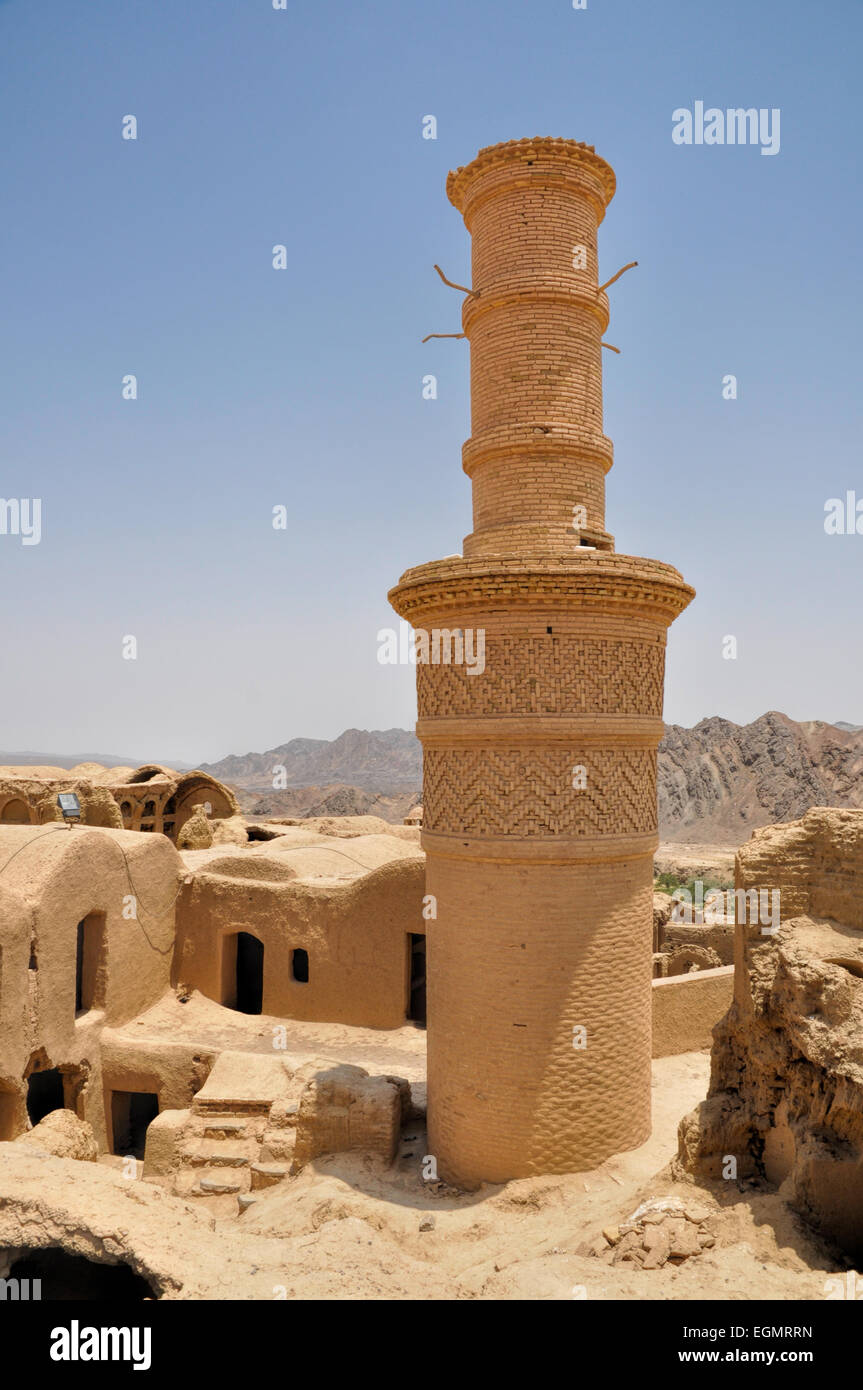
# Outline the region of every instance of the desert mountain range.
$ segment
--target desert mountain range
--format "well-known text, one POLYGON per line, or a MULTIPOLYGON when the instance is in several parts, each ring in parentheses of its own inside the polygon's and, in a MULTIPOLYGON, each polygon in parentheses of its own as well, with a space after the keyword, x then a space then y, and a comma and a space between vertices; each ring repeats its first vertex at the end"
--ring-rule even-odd
MULTIPOLYGON (((759 826, 800 818, 813 806, 863 807, 863 725, 817 721, 797 722, 773 710, 744 726, 719 717, 706 718, 691 728, 667 725, 658 758, 658 795, 661 839, 685 844, 740 845, 759 826)), ((422 754, 414 732, 397 728, 381 731, 349 729, 333 740, 297 738, 264 752, 229 756, 201 768, 234 788, 246 815, 301 817, 327 815, 370 814, 399 822, 422 796, 422 754), (284 768, 285 789, 273 790, 275 768, 284 768)), ((0 753, 0 764, 72 765, 79 761, 124 762, 104 757, 83 759, 36 753, 0 753)))
MULTIPOLYGON (((690 728, 668 725, 657 759, 660 832, 663 841, 739 845, 756 827, 800 817, 813 806, 863 807, 863 726, 819 721, 797 722, 773 710, 744 726, 713 716, 690 728)), ((368 731, 349 729, 334 741, 297 739, 263 753, 229 757, 203 768, 236 789, 247 814, 319 815, 371 812, 387 819, 399 819, 420 795, 422 776, 421 748, 414 734, 406 730, 368 731), (288 790, 276 792, 272 789, 273 767, 284 766, 288 790)))
POLYGON ((658 787, 661 837, 670 841, 742 844, 753 829, 772 823, 797 819, 813 806, 863 807, 863 730, 858 726, 817 721, 797 722, 774 710, 743 727, 718 717, 707 718, 690 729, 668 725, 659 750, 658 787))
POLYGON ((347 730, 333 741, 297 738, 263 753, 248 753, 242 756, 231 755, 215 763, 202 765, 202 769, 238 790, 272 790, 274 767, 284 767, 287 787, 343 783, 374 792, 415 792, 422 786, 422 758, 421 745, 412 731, 394 728, 384 731, 347 730))

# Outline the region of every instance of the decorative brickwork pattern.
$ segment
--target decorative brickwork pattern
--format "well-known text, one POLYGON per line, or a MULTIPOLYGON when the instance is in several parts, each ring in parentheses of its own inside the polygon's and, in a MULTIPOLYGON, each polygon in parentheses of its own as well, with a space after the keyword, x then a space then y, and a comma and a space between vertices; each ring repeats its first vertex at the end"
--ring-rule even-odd
POLYGON ((657 829, 656 751, 646 749, 608 750, 465 749, 454 748, 446 751, 427 749, 424 755, 424 828, 441 833, 500 836, 587 836, 642 833, 657 829), (586 786, 578 791, 573 786, 573 767, 584 767, 586 786))
POLYGON ((552 637, 486 637, 485 670, 481 675, 468 675, 465 666, 420 665, 416 668, 419 716, 488 715, 619 713, 661 716, 664 678, 664 647, 656 643, 575 637, 552 637))

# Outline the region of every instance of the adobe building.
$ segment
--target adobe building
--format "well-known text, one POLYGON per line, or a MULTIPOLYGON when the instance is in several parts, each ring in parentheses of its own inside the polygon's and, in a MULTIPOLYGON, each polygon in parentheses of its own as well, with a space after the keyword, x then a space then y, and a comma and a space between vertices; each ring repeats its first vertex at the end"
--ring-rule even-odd
POLYGON ((473 526, 462 555, 409 569, 389 595, 396 612, 419 630, 484 630, 486 659, 482 675, 455 664, 417 664, 418 732, 424 751, 422 843, 427 855, 427 891, 437 902, 427 942, 429 1146, 444 1179, 463 1185, 590 1168, 645 1141, 650 1132, 652 857, 657 845, 656 751, 661 738, 666 629, 694 596, 675 569, 657 561, 616 554, 605 520, 605 476, 612 463, 612 442, 603 434, 601 357, 610 306, 598 275, 597 229, 615 189, 614 171, 591 147, 571 140, 538 138, 493 145, 448 177, 447 191, 472 236, 472 287, 463 301, 462 326, 471 347, 471 432, 462 459, 473 488, 473 526))
POLYGON ((388 1029, 424 1021, 411 974, 422 948, 423 857, 417 840, 401 828, 349 838, 293 827, 274 828, 272 840, 179 853, 166 835, 56 822, 42 825, 0 825, 0 1142, 18 1139, 59 1108, 90 1125, 99 1152, 143 1156, 146 1133, 157 1114, 188 1109, 223 1047, 223 1030, 231 1019, 257 1036, 256 1016, 388 1029), (144 1021, 158 1005, 174 1009, 168 1028, 155 1042, 144 1021), (190 1016, 202 1016, 201 1027, 181 1027, 178 1006, 195 997, 190 1016))
POLYGON ((183 992, 196 991, 226 1008, 278 1018, 383 1029, 399 1028, 409 1021, 424 1022, 423 1001, 412 988, 412 978, 425 944, 422 910, 424 863, 420 845, 393 834, 361 834, 346 841, 296 827, 265 844, 185 854, 188 873, 177 904, 178 932, 174 979, 183 992))
POLYGON ((128 1129, 130 1107, 150 1106, 149 1118, 159 1109, 152 1087, 139 1082, 129 1086, 105 1073, 102 1063, 102 1037, 105 1029, 125 1024, 154 1004, 170 986, 176 927, 175 907, 183 868, 178 852, 166 837, 54 824, 36 827, 3 826, 0 837, 0 1141, 14 1138, 58 1108, 70 1109, 90 1124, 101 1150, 113 1148, 111 1117, 125 1109, 123 1128, 128 1129), (147 1095, 146 1101, 132 1101, 132 1095, 147 1095))
POLYGON ((160 765, 106 768, 98 763, 81 763, 69 770, 51 766, 0 766, 0 824, 40 824, 61 819, 56 796, 61 792, 74 792, 79 796, 83 824, 165 834, 175 843, 185 823, 190 820, 197 804, 208 806, 207 816, 217 821, 235 816, 239 808, 234 792, 205 772, 195 771, 180 773, 160 765))

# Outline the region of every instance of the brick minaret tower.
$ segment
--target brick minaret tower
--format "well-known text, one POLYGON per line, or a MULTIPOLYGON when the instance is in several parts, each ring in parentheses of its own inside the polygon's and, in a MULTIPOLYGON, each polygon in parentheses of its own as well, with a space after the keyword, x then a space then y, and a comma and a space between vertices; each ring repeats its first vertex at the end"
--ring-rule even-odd
POLYGON ((660 562, 615 554, 604 516, 604 477, 612 462, 612 444, 602 431, 602 336, 609 319, 608 296, 598 288, 597 231, 616 184, 612 169, 588 145, 541 137, 491 146, 448 177, 447 192, 472 234, 472 289, 464 301, 462 322, 471 347, 472 432, 462 454, 472 484, 474 530, 464 543, 464 555, 411 568, 389 595, 395 610, 418 630, 485 631, 485 672, 461 664, 417 664, 418 732, 424 748, 423 845, 427 855, 427 892, 436 898, 437 918, 427 923, 429 1149, 443 1178, 462 1185, 589 1168, 646 1140, 650 1131, 652 859, 657 843, 656 751, 661 735, 666 629, 694 595, 676 570, 660 562))

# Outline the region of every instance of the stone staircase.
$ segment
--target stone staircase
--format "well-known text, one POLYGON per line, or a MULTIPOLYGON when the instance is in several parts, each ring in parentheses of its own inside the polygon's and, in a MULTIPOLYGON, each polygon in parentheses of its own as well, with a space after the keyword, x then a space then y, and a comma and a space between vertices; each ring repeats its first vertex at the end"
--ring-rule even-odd
POLYGON ((227 1051, 222 1052, 188 1110, 167 1109, 155 1117, 148 1129, 143 1177, 186 1199, 193 1199, 222 1219, 236 1217, 253 1205, 262 1191, 273 1186, 320 1154, 360 1151, 396 1160, 402 1123, 424 1113, 414 1103, 409 1082, 394 1076, 371 1076, 362 1068, 318 1058, 227 1051), (302 1099, 302 1124, 298 1127, 302 1099))
POLYGON ((252 1054, 222 1052, 204 1087, 196 1094, 179 1136, 177 1152, 179 1163, 171 1185, 177 1195, 201 1201, 215 1215, 225 1218, 243 1212, 256 1201, 256 1193, 281 1181, 289 1172, 294 1145, 298 1100, 291 1096, 291 1075, 280 1059, 252 1054))

